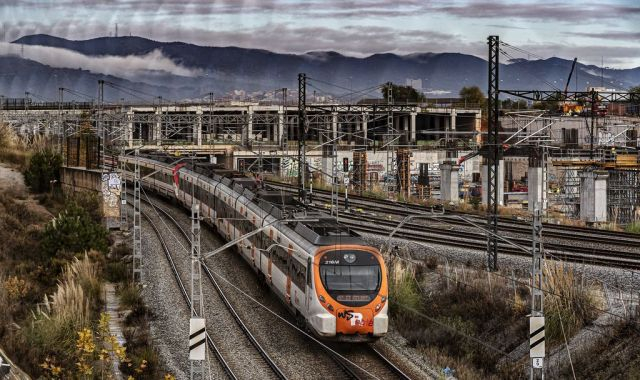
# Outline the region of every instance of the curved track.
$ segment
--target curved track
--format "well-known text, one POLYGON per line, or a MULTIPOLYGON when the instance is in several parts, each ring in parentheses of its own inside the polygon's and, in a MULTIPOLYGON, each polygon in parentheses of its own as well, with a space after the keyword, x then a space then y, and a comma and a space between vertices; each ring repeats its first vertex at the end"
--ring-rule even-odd
MULTIPOLYGON (((286 377, 282 371, 256 339, 229 301, 227 297, 217 281, 215 279, 209 268, 205 265, 200 266, 215 289, 221 300, 249 342, 257 351, 265 362, 278 379, 286 380, 286 377)), ((190 242, 189 236, 179 223, 165 210, 152 204, 148 201, 144 199, 140 199, 144 202, 151 205, 154 209, 158 211, 176 227, 186 242, 190 242)))
MULTIPOLYGON (((346 378, 355 380, 366 379, 396 379, 409 380, 410 378, 394 363, 371 345, 367 344, 353 346, 345 350, 345 347, 339 348, 330 348, 319 344, 319 348, 327 354, 336 364, 340 372, 344 374, 346 378), (357 352, 357 358, 353 358, 355 349, 357 352), (359 365, 355 367, 352 363, 359 365)), ((175 218, 165 208, 154 205, 152 206, 176 227, 186 242, 190 241, 189 235, 175 218)), ((209 279, 221 296, 225 303, 229 307, 233 308, 227 299, 209 267, 202 262, 202 268, 204 273, 209 279)), ((265 361, 272 363, 274 372, 279 378, 284 379, 284 374, 268 356, 264 349, 265 361)), ((238 323, 244 324, 234 309, 235 318, 238 323)), ((150 202, 145 199, 140 199, 148 205, 150 202)), ((257 346, 260 344, 253 338, 257 346)), ((250 334, 249 330, 245 326, 247 333, 250 334)), ((182 292, 186 292, 185 288, 182 292)))
MULTIPOLYGON (((170 265, 177 284, 184 299, 190 310, 191 308, 191 301, 187 290, 179 275, 172 256, 163 237, 158 228, 147 213, 141 212, 141 214, 147 221, 152 228, 158 239, 162 247, 166 257, 170 265)), ((227 376, 233 380, 237 380, 238 378, 235 374, 222 354, 207 332, 206 337, 207 344, 218 360, 227 376)))

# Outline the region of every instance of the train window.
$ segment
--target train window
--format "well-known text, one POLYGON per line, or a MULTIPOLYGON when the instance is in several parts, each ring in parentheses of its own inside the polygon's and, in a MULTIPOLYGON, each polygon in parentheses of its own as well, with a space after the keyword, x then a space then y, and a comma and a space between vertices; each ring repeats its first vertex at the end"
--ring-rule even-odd
POLYGON ((312 270, 313 266, 312 265, 312 260, 310 256, 307 260, 306 277, 307 275, 307 284, 311 289, 312 285, 312 270))
POLYGON ((298 288, 303 289, 305 288, 305 271, 303 265, 296 260, 291 258, 290 275, 292 281, 298 288))
POLYGON ((285 250, 280 247, 276 246, 272 251, 272 260, 275 264, 281 271, 286 272, 287 268, 288 254, 285 250))

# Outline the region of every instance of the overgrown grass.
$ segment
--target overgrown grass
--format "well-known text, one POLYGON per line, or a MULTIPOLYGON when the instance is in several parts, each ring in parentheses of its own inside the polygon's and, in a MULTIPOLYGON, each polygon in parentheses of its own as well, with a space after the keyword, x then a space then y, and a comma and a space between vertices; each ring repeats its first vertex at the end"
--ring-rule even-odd
POLYGON ((636 221, 627 225, 625 228, 625 232, 640 234, 640 221, 636 221))
POLYGON ((457 370, 456 376, 461 379, 494 378, 517 378, 520 373, 520 365, 511 361, 498 365, 505 352, 509 352, 520 344, 526 335, 526 311, 524 307, 515 307, 509 300, 515 297, 513 288, 495 278, 489 287, 485 273, 467 268, 465 272, 465 280, 458 268, 447 273, 432 260, 425 260, 424 265, 416 266, 393 256, 389 261, 390 302, 392 323, 407 340, 428 355, 430 360, 443 368, 448 366, 457 370))
MULTIPOLYGON (((576 378, 583 379, 615 379, 630 380, 640 378, 640 346, 638 342, 640 338, 640 330, 635 320, 620 320, 605 334, 598 334, 572 352, 572 360, 576 378)), ((559 370, 559 375, 563 378, 572 378, 572 371, 569 363, 564 363, 559 370)))
POLYGON ((73 368, 75 347, 78 332, 91 326, 91 321, 96 319, 97 311, 95 305, 100 303, 101 284, 96 266, 90 260, 86 254, 82 260, 76 259, 66 267, 55 291, 52 295, 45 295, 43 302, 36 308, 31 323, 24 328, 24 339, 28 344, 30 355, 24 357, 22 365, 29 369, 29 373, 40 373, 39 363, 46 357, 55 357, 57 362, 73 368))
POLYGON ((597 317, 597 310, 600 306, 595 295, 596 290, 594 286, 589 284, 584 285, 573 268, 563 263, 547 262, 544 269, 545 287, 545 312, 546 318, 545 323, 546 337, 551 343, 560 341, 564 341, 563 330, 568 339, 597 317))
POLYGON ((15 131, 5 124, 0 124, 0 161, 8 163, 15 166, 21 170, 24 170, 27 166, 30 157, 30 153, 26 148, 26 144, 19 138, 15 131))

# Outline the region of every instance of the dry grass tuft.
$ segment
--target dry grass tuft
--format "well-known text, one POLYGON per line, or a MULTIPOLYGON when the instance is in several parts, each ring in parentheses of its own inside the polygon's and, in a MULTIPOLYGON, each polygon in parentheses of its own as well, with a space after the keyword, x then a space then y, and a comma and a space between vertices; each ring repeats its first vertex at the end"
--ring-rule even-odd
POLYGON ((595 286, 590 284, 584 285, 573 268, 564 263, 546 262, 544 270, 545 281, 544 286, 547 292, 545 295, 546 335, 550 342, 564 340, 562 333, 562 327, 568 339, 597 317, 597 308, 601 306, 597 299, 595 286))
POLYGON ((25 331, 27 340, 34 350, 38 351, 34 357, 42 357, 49 355, 60 357, 69 357, 73 355, 77 332, 90 326, 93 316, 91 307, 96 301, 95 297, 99 296, 101 287, 96 268, 86 255, 82 260, 76 259, 66 267, 55 291, 52 295, 44 297, 43 303, 39 305, 33 315, 33 321, 30 327, 25 331))

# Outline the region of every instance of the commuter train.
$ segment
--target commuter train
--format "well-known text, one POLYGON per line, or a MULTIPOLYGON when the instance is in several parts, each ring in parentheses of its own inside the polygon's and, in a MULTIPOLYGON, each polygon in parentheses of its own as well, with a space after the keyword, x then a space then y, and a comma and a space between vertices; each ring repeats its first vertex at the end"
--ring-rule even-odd
MULTIPOLYGON (((216 229, 223 238, 231 241, 263 227, 261 232, 240 240, 236 252, 242 256, 295 316, 298 321, 322 339, 349 342, 373 341, 385 335, 388 329, 388 295, 387 272, 383 258, 377 249, 366 244, 361 237, 326 214, 311 211, 289 194, 266 188, 254 179, 216 165, 195 161, 174 165, 175 157, 150 155, 137 157, 143 187, 172 198, 190 208, 193 201, 199 202, 201 218, 216 229)), ((136 158, 124 155, 120 160, 125 162, 125 177, 130 183, 136 158)))

